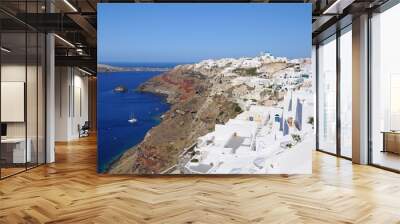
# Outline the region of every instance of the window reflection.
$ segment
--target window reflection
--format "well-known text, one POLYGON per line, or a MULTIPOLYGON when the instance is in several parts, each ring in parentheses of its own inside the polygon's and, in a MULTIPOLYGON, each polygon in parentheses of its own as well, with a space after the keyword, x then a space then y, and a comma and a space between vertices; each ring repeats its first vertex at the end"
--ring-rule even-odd
POLYGON ((398 21, 400 21, 400 5, 397 5, 380 14, 374 15, 371 20, 372 26, 372 53, 371 96, 371 119, 372 123, 371 127, 372 139, 372 163, 378 165, 397 170, 400 170, 400 112, 399 107, 400 85, 400 70, 398 53, 400 52, 400 34, 398 31, 398 21))
POLYGON ((340 149, 341 151, 341 155, 350 158, 352 157, 352 38, 351 25, 342 31, 340 38, 340 118, 341 122, 340 126, 341 130, 341 145, 340 149))

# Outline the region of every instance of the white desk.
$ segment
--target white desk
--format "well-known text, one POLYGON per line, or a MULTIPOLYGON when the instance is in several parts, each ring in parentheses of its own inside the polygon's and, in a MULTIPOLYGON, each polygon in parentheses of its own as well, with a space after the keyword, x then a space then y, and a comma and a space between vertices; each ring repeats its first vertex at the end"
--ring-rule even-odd
POLYGON ((30 138, 26 139, 28 143, 25 151, 25 138, 4 138, 6 139, 1 139, 2 148, 3 147, 12 147, 12 163, 20 163, 31 162, 31 145, 32 143, 30 138))

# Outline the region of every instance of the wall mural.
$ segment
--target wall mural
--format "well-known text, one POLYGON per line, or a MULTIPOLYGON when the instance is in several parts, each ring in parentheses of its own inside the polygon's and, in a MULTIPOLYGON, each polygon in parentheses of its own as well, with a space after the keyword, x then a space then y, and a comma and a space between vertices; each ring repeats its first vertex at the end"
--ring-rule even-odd
POLYGON ((106 4, 98 4, 98 172, 113 174, 309 174, 312 169, 312 151, 315 147, 314 124, 314 80, 311 63, 311 4, 106 4))

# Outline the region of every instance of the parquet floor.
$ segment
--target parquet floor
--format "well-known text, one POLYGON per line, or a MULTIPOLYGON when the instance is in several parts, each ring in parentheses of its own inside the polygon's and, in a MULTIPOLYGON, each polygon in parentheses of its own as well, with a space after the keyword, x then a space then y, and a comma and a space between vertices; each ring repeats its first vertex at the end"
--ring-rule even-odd
POLYGON ((207 177, 201 176, 179 177, 169 177, 105 176, 96 174, 96 140, 92 137, 80 141, 57 145, 57 163, 40 167, 10 178, 0 181, 0 223, 130 223, 210 223, 214 224, 227 223, 368 223, 375 224, 400 223, 400 175, 368 166, 352 165, 350 161, 340 159, 318 152, 314 153, 314 175, 274 176, 227 176, 207 177))

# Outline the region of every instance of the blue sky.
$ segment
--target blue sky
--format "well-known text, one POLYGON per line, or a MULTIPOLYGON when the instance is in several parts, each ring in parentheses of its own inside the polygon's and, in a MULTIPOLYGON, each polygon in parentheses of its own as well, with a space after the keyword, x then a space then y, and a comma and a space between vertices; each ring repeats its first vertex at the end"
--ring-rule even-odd
POLYGON ((262 51, 267 51, 277 56, 285 56, 290 58, 303 57, 311 57, 311 4, 243 4, 239 3, 233 4, 143 4, 105 3, 98 5, 98 62, 104 62, 196 62, 204 59, 230 57, 256 56, 262 51))

